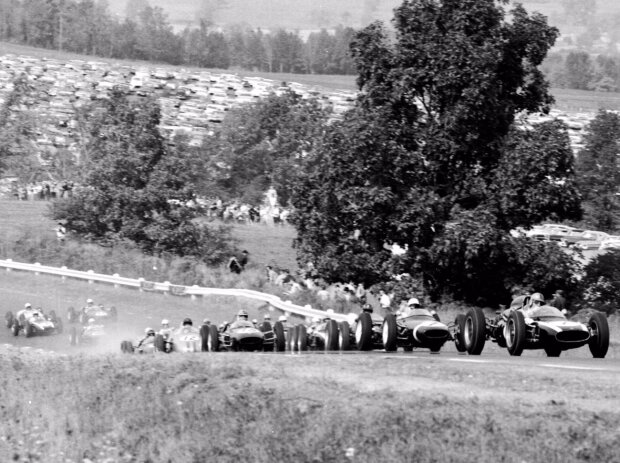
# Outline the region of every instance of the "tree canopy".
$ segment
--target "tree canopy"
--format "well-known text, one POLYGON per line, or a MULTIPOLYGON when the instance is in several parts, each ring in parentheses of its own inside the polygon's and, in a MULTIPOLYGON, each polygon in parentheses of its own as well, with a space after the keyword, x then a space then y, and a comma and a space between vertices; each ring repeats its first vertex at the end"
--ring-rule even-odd
POLYGON ((620 166, 618 158, 620 151, 620 117, 617 113, 608 111, 600 111, 588 127, 584 138, 585 146, 579 153, 577 159, 577 168, 580 190, 583 196, 584 212, 584 222, 587 227, 608 232, 616 232, 620 227, 620 166))
POLYGON ((189 255, 214 263, 222 261, 230 251, 226 232, 193 222, 196 215, 187 207, 175 207, 170 200, 176 200, 183 203, 193 198, 195 178, 203 168, 200 159, 189 155, 182 145, 179 149, 169 148, 159 131, 160 109, 154 100, 131 100, 120 91, 114 91, 109 99, 86 109, 81 115, 85 142, 83 147, 84 171, 83 186, 70 198, 57 203, 53 218, 65 220, 67 231, 100 242, 127 240, 135 243, 146 252, 156 254, 169 253, 182 256, 189 255))
MULTIPOLYGON (((546 112, 553 101, 539 66, 558 34, 539 13, 530 15, 518 4, 507 19, 505 10, 493 0, 408 0, 395 10, 393 41, 379 22, 357 33, 351 47, 358 72, 359 101, 342 123, 333 124, 306 159, 305 172, 292 197, 296 212, 293 219, 298 231, 297 246, 300 262, 311 261, 327 279, 363 281, 366 285, 382 282, 403 271, 419 275, 435 298, 444 293, 470 300, 499 301, 510 291, 510 272, 524 274, 535 264, 523 260, 524 242, 510 237, 509 231, 517 226, 528 227, 544 219, 579 218, 581 210, 574 179, 573 159, 565 126, 558 122, 546 123, 529 130, 514 129, 515 116, 522 112, 546 112), (409 251, 397 257, 388 248, 396 243, 409 251)), ((549 249, 559 267, 538 281, 537 287, 560 285, 571 261, 549 249)))

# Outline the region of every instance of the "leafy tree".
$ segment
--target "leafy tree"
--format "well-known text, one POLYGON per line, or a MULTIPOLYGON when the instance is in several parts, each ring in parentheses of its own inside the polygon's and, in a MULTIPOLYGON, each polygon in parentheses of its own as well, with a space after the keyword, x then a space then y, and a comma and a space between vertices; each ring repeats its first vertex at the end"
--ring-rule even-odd
POLYGON ((616 249, 612 249, 605 253, 594 258, 584 269, 584 275, 580 283, 583 291, 583 296, 582 307, 596 309, 611 314, 617 312, 620 308, 620 250, 616 249))
POLYGON ((565 77, 568 88, 587 90, 593 75, 593 69, 589 54, 585 52, 570 52, 566 58, 565 65, 565 77))
POLYGON ((580 189, 582 194, 585 214, 584 220, 587 227, 608 232, 616 232, 620 227, 620 167, 617 154, 620 153, 620 117, 617 113, 609 111, 600 111, 590 124, 584 137, 585 146, 579 153, 577 159, 577 171, 580 189))
MULTIPOLYGON (((516 226, 528 227, 547 216, 560 219, 580 217, 579 200, 573 179, 572 157, 565 127, 560 123, 545 124, 523 133, 512 129, 516 113, 523 111, 547 111, 552 100, 539 66, 558 34, 540 14, 529 15, 520 5, 515 7, 508 22, 503 9, 493 1, 408 0, 395 10, 395 38, 392 42, 380 23, 373 24, 358 33, 351 47, 358 72, 357 80, 361 93, 356 110, 349 113, 342 123, 332 124, 306 160, 304 173, 293 193, 294 223, 299 234, 296 243, 300 262, 311 261, 328 280, 361 281, 368 285, 386 281, 394 274, 405 272, 422 276, 425 285, 435 298, 446 292, 466 300, 494 302, 506 299, 511 283, 508 278, 511 269, 525 275, 536 266, 517 257, 526 254, 522 241, 509 238, 509 231, 516 226), (394 258, 388 248, 394 243, 409 249, 405 255, 394 258)), ((554 275, 570 270, 571 259, 556 255, 560 267, 554 275)))
POLYGON ((282 203, 286 204, 299 171, 302 159, 311 148, 313 140, 320 134, 327 115, 315 100, 304 100, 298 95, 290 91, 278 96, 274 94, 259 102, 232 110, 227 116, 215 138, 207 139, 204 148, 204 156, 209 162, 209 171, 216 172, 211 181, 203 186, 205 193, 216 194, 228 198, 239 198, 254 204, 260 203, 265 192, 271 184, 275 187, 282 203))
POLYGON ((194 223, 195 214, 189 208, 172 206, 169 200, 177 200, 183 203, 193 198, 193 177, 202 167, 194 157, 188 156, 183 148, 172 151, 167 147, 158 129, 160 109, 152 100, 132 101, 119 91, 114 91, 109 100, 103 102, 101 107, 90 107, 84 116, 88 135, 85 144, 88 155, 82 187, 70 199, 56 203, 54 218, 66 220, 66 228, 74 234, 98 241, 128 240, 137 244, 147 253, 161 254, 168 253, 198 257, 208 262, 219 262, 230 250, 225 232, 194 223))

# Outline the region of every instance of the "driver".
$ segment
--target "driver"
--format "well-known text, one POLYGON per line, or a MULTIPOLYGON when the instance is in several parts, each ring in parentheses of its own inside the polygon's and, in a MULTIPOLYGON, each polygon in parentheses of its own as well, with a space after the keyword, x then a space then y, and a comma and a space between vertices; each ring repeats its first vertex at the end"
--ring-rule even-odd
POLYGON ((541 293, 537 292, 531 295, 530 300, 528 306, 523 308, 524 315, 529 316, 533 312, 546 304, 544 297, 541 293))
POLYGON ((86 302, 86 306, 83 309, 84 312, 88 314, 91 310, 95 309, 97 307, 95 307, 93 299, 88 298, 86 302))
POLYGON ((138 346, 136 347, 140 348, 145 346, 149 344, 154 344, 155 336, 155 330, 152 328, 146 328, 145 331, 145 337, 139 341, 138 346))
POLYGON ((421 305, 418 299, 414 297, 411 297, 407 302, 406 308, 405 308, 403 312, 403 316, 405 317, 409 316, 413 314, 414 310, 422 308, 421 307, 421 305))
POLYGON ((168 319, 162 319, 161 323, 161 327, 159 331, 159 335, 160 334, 165 338, 163 339, 168 339, 172 334, 173 330, 170 326, 170 323, 168 319))
POLYGON ((242 309, 238 312, 236 321, 231 325, 231 328, 241 327, 248 326, 249 324, 248 318, 249 318, 247 311, 243 309, 242 309))

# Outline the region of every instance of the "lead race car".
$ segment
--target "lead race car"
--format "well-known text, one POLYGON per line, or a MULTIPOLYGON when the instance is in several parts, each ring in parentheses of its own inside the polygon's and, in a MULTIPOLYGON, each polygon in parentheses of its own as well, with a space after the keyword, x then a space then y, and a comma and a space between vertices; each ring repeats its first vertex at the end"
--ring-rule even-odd
POLYGON ((69 323, 73 323, 78 322, 85 325, 89 319, 94 318, 100 323, 109 323, 117 321, 117 310, 115 306, 105 307, 103 304, 95 305, 92 299, 88 299, 86 306, 85 306, 77 312, 73 307, 69 307, 67 316, 69 323))
POLYGON ((581 347, 587 344, 594 358, 605 358, 609 345, 609 326, 605 314, 598 312, 593 313, 587 323, 568 320, 563 312, 554 307, 544 304, 544 299, 540 293, 536 293, 531 296, 519 296, 512 301, 510 308, 496 314, 495 318, 486 318, 481 308, 472 308, 465 314, 459 314, 455 321, 456 327, 457 349, 462 352, 467 352, 471 355, 480 355, 487 339, 507 349, 511 356, 520 356, 524 349, 543 349, 548 357, 559 357, 562 351, 581 347))
POLYGON ((5 318, 6 322, 6 326, 10 329, 14 336, 18 336, 20 332, 24 333, 25 337, 29 337, 37 335, 49 335, 62 333, 63 329, 62 321, 58 318, 53 310, 46 314, 39 308, 33 309, 29 303, 26 303, 24 309, 19 311, 15 314, 10 311, 6 313, 5 318))

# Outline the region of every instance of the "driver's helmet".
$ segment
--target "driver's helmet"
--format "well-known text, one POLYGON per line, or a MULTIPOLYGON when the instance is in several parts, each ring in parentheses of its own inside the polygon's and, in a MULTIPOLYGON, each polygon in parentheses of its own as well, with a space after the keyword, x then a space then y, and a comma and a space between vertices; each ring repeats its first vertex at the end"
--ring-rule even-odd
POLYGON ((30 303, 25 303, 24 307, 26 308, 24 309, 31 309, 32 307, 30 303))
POLYGON ((89 298, 90 299, 87 299, 86 303, 88 304, 86 305, 91 305, 95 302, 93 300, 89 298))
POLYGON ((367 303, 362 306, 362 311, 365 312, 369 313, 373 313, 373 307, 369 304, 367 303))
POLYGON ((155 330, 153 328, 147 327, 145 330, 145 334, 148 336, 155 336, 155 330))
POLYGON ((408 300, 407 305, 408 307, 419 308, 421 305, 418 299, 414 297, 408 300))
POLYGON ((545 301, 544 296, 540 293, 533 293, 531 297, 531 306, 534 307, 539 307, 544 305, 545 301))
POLYGON ((265 314, 264 317, 264 321, 271 321, 271 317, 270 314, 265 314))
POLYGON ((96 321, 94 318, 90 318, 89 320, 88 318, 88 324, 90 325, 94 325, 96 321))
POLYGON ((278 321, 283 322, 287 322, 287 316, 285 315, 281 315, 280 317, 279 315, 278 321))
POLYGON ((211 323, 211 322, 209 318, 205 318, 203 321, 203 325, 210 325, 211 323))
POLYGON ((182 323, 182 326, 186 326, 187 325, 192 326, 193 324, 192 320, 189 318, 185 318, 182 323))
POLYGON ((168 328, 169 326, 169 320, 167 319, 162 319, 161 324, 162 328, 168 328))
POLYGON ((248 320, 248 312, 242 309, 238 312, 237 316, 237 320, 248 320))

